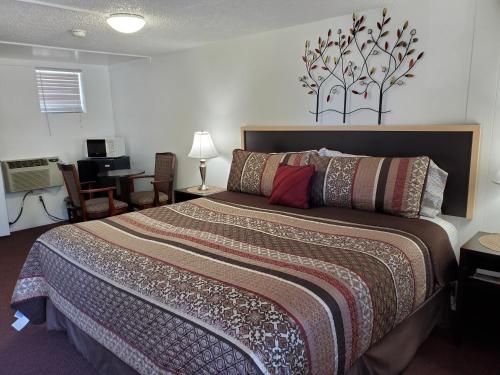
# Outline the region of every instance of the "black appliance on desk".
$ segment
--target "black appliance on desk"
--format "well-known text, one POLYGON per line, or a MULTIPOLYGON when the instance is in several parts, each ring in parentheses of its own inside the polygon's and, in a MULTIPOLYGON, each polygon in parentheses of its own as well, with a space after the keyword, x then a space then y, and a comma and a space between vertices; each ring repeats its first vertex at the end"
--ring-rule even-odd
POLYGON ((106 171, 122 169, 130 169, 130 160, 129 156, 122 156, 118 157, 94 158, 89 158, 78 160, 78 171, 81 182, 95 181, 98 188, 99 187, 115 186, 115 180, 112 178, 102 177, 98 177, 98 174, 106 171))

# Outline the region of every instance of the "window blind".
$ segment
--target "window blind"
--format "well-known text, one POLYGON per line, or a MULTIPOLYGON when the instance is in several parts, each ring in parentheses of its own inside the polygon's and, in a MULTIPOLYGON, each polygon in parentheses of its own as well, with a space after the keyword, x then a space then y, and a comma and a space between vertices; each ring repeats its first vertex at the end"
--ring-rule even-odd
POLYGON ((65 70, 42 68, 36 68, 37 87, 40 107, 42 113, 81 113, 85 111, 84 101, 81 84, 81 71, 77 70, 65 70))

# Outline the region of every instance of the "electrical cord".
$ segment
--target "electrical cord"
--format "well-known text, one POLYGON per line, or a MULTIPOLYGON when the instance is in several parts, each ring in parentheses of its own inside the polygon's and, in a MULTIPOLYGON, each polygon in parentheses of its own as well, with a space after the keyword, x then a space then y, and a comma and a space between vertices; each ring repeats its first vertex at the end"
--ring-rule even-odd
POLYGON ((46 206, 42 196, 40 194, 39 198, 39 202, 40 201, 45 212, 48 216, 48 217, 54 221, 66 221, 66 219, 60 218, 54 215, 50 214, 46 206))
MULTIPOLYGON (((18 214, 14 220, 13 221, 9 221, 9 226, 11 226, 17 223, 23 214, 26 197, 27 198, 29 194, 33 195, 34 193, 33 189, 25 193, 23 197, 21 202, 21 206, 18 214)), ((40 194, 39 198, 39 202, 40 201, 45 212, 50 219, 54 221, 66 221, 66 219, 57 217, 49 212, 46 206, 42 196, 40 194)))
POLYGON ((22 215, 25 201, 28 195, 33 194, 33 191, 31 190, 27 192, 26 192, 22 199, 21 206, 19 213, 13 222, 9 221, 9 226, 11 226, 18 222, 18 221, 22 215))

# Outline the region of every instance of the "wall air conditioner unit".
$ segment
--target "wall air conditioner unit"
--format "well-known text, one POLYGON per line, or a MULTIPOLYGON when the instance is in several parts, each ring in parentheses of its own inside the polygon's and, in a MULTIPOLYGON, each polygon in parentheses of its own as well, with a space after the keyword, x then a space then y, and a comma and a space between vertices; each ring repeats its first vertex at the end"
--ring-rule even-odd
POLYGON ((10 193, 61 186, 63 185, 63 177, 58 167, 59 157, 50 157, 48 158, 25 159, 2 161, 1 163, 4 177, 5 189, 6 193, 10 193))

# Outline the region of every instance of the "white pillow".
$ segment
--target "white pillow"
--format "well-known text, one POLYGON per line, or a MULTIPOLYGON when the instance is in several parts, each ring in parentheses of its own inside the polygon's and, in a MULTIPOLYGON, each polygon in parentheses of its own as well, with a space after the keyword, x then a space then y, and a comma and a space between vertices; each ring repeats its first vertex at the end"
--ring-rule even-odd
MULTIPOLYGON (((428 171, 428 174, 421 207, 420 214, 422 216, 433 218, 440 214, 444 196, 444 192, 448 175, 448 173, 440 168, 431 160, 428 171)), ((363 155, 356 155, 344 153, 335 150, 331 150, 324 147, 318 150, 319 156, 336 157, 351 157, 355 156, 360 157, 367 157, 363 155)))
POLYGON ((318 154, 321 156, 328 157, 341 157, 360 156, 361 158, 361 155, 355 155, 339 152, 341 151, 332 150, 324 147, 318 150, 318 154))
POLYGON ((428 171, 426 186, 424 192, 420 213, 421 216, 433 218, 440 214, 444 196, 444 192, 448 175, 448 173, 439 167, 431 160, 428 171))

